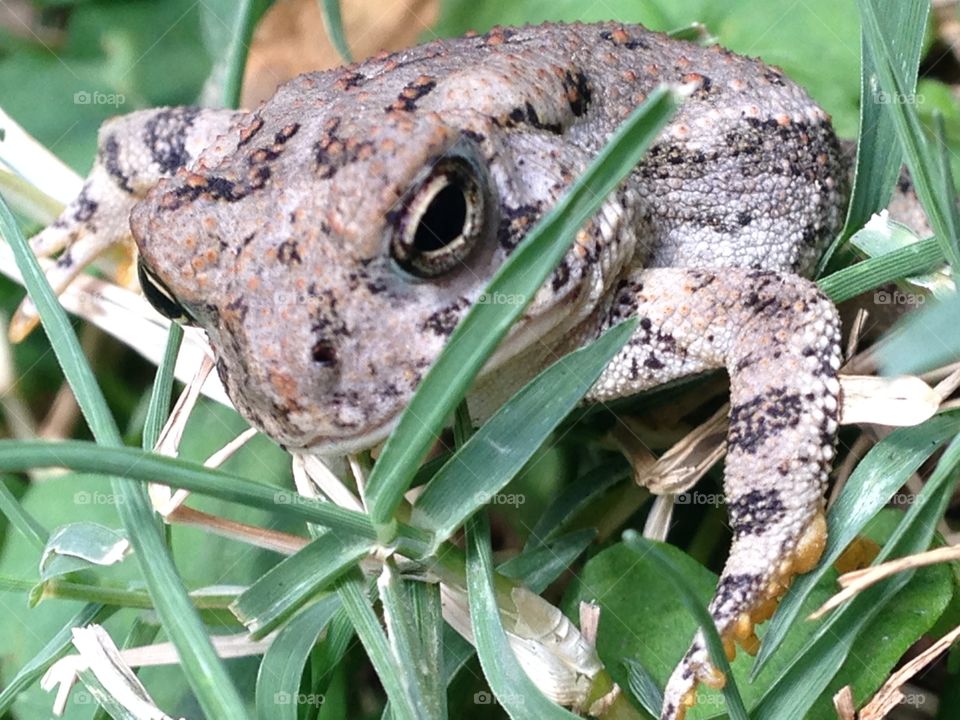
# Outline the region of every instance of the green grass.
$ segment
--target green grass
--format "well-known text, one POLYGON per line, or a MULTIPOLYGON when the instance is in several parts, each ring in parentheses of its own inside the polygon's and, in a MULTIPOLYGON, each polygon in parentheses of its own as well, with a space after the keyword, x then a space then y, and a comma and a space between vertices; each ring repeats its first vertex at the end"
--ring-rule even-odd
MULTIPOLYGON (((543 666, 572 661, 568 650, 542 641, 540 622, 578 619, 580 601, 599 603, 598 665, 584 675, 580 711, 619 683, 624 693, 600 714, 606 720, 647 717, 696 627, 704 627, 714 654, 722 652, 704 611, 729 541, 719 508, 678 506, 669 546, 654 544, 629 531, 641 528, 647 510, 623 460, 602 442, 611 414, 574 411, 578 401, 634 329, 628 322, 546 369, 477 430, 464 423, 461 398, 524 306, 479 304, 462 321, 367 475, 365 512, 294 496, 288 455, 263 437, 255 440, 221 469, 205 468, 201 461, 245 426, 236 413, 201 400, 176 459, 151 454, 177 387, 171 374, 183 333, 173 330, 160 368, 153 369, 113 342, 86 354, 79 341, 91 332, 62 312, 22 238, 37 225, 0 207, 0 233, 12 247, 43 321, 43 330, 13 352, 19 392, 38 418, 44 414, 62 377, 71 385, 83 416, 67 442, 0 439, 0 599, 9 610, 0 621, 0 715, 20 720, 48 716, 52 698, 38 689, 39 678, 54 660, 70 651, 70 628, 101 621, 118 644, 173 641, 182 665, 137 673, 163 709, 173 716, 283 720, 575 717, 544 694, 543 674, 522 672, 506 633, 533 633, 543 666), (304 549, 285 557, 186 527, 163 528, 148 506, 145 484, 159 479, 192 492, 191 507, 301 537, 304 549), (111 568, 71 557, 56 566, 69 572, 44 577, 38 563, 53 531, 66 525, 70 539, 95 551, 109 527, 131 539, 133 555, 111 568), (277 638, 263 657, 221 661, 213 652, 209 635, 244 632, 277 638), (468 598, 476 649, 442 621, 440 580, 454 597, 468 598), (433 442, 452 425, 456 448, 424 462, 433 442), (57 467, 66 473, 28 482, 25 473, 57 467), (625 518, 611 531, 604 520, 625 518)), ((854 198, 845 227, 821 265, 820 287, 839 303, 895 282, 906 292, 923 292, 906 280, 960 259, 951 172, 960 132, 960 112, 951 112, 949 88, 928 77, 917 92, 937 98, 939 114, 919 102, 881 103, 876 97, 914 97, 917 64, 929 47, 926 6, 900 2, 892 11, 875 0, 709 3, 699 0, 643 3, 614 0, 595 12, 674 31, 701 20, 725 45, 784 66, 832 113, 841 132, 861 137, 854 198), (868 259, 849 240, 888 198, 902 158, 908 162, 935 236, 868 259)), ((742 654, 730 665, 725 695, 707 693, 689 718, 833 719, 831 696, 847 683, 862 704, 916 641, 940 636, 960 621, 957 567, 933 567, 891 578, 814 624, 802 619, 836 589, 834 562, 855 537, 870 537, 882 547, 877 561, 925 549, 939 541, 934 529, 943 519, 958 478, 960 414, 953 410, 883 437, 858 463, 828 515, 830 540, 821 565, 797 581, 767 625, 757 661, 742 654), (906 508, 896 504, 906 480, 918 473, 927 483, 906 508)), ((268 3, 112 2, 64 2, 64 43, 52 49, 0 27, 0 104, 34 134, 81 170, 89 162, 98 122, 115 110, 204 99, 235 106, 253 27, 268 3), (77 90, 123 94, 121 107, 103 107, 72 103, 77 90)), ((492 280, 488 292, 530 298, 566 251, 577 229, 644 152, 679 102, 669 91, 658 89, 492 280)), ((955 298, 904 319, 880 358, 893 372, 925 369, 960 357, 955 298)), ((649 421, 643 438, 659 453, 714 409, 700 381, 645 396, 625 408, 649 421), (667 423, 675 408, 686 408, 683 422, 667 423)), ((438 27, 443 34, 544 18, 544 4, 523 0, 508 7, 444 0, 438 27)), ((347 50, 338 2, 318 1, 337 50, 347 50)), ((934 695, 960 681, 955 664, 944 663, 925 681, 934 695)), ((550 7, 553 19, 601 19, 563 0, 550 7)), ((69 720, 90 720, 96 705, 71 702, 69 720)), ((5 283, 0 300, 9 314, 21 291, 5 283)), ((841 434, 841 458, 861 431, 849 427, 841 434)), ((703 492, 718 492, 716 470, 703 481, 703 492)), ((83 676, 94 698, 103 689, 83 676)))

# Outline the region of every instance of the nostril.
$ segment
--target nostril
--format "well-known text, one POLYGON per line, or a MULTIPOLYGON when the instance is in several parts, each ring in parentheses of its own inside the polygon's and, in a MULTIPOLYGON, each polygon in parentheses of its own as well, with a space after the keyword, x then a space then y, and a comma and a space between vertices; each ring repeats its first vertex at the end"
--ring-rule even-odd
POLYGON ((314 344, 311 353, 313 361, 318 364, 325 367, 331 367, 337 363, 337 354, 336 349, 333 344, 325 340, 320 340, 314 344))

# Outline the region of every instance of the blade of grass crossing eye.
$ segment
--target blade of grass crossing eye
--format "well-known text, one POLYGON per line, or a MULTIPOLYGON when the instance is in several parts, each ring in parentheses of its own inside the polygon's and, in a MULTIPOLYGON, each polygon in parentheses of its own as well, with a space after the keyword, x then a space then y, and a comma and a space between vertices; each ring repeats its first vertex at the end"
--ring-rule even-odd
POLYGON ((916 243, 847 267, 819 280, 817 284, 835 303, 839 303, 882 285, 927 272, 943 264, 944 260, 942 247, 936 238, 929 238, 916 243))
POLYGON ((184 333, 182 327, 176 323, 171 323, 163 357, 156 373, 152 389, 144 426, 142 446, 146 450, 150 450, 155 447, 168 416, 174 381, 174 372, 176 361, 184 333))
POLYGON ((494 695, 502 707, 513 720, 527 720, 532 717, 541 720, 573 720, 578 717, 547 699, 534 684, 520 665, 510 646, 500 617, 493 586, 493 567, 488 520, 481 514, 470 519, 467 524, 467 554, 466 571, 470 614, 477 652, 486 678, 494 695))
MULTIPOLYGON (((945 256, 951 267, 960 268, 960 219, 952 191, 942 198, 940 191, 944 186, 940 166, 924 136, 922 126, 914 106, 906 100, 911 96, 910 87, 897 66, 889 35, 881 22, 876 0, 858 0, 866 40, 876 57, 876 67, 881 89, 898 102, 890 102, 889 107, 917 193, 945 256)), ((929 3, 921 3, 926 8, 929 3)))
POLYGON ((414 506, 411 521, 413 525, 433 532, 437 543, 447 539, 460 527, 466 518, 487 502, 517 474, 560 422, 564 419, 591 387, 611 360, 630 338, 637 323, 632 320, 616 326, 590 345, 561 358, 527 384, 517 393, 455 453, 428 484, 414 506))
POLYGON ((233 602, 230 609, 256 639, 271 631, 370 552, 374 546, 373 540, 351 536, 344 537, 328 530, 301 550, 277 564, 233 602))
POLYGON ((440 666, 438 651, 440 615, 431 613, 431 627, 425 628, 426 632, 422 637, 418 625, 417 609, 414 604, 413 587, 424 583, 402 580, 393 561, 388 558, 377 581, 389 640, 393 655, 402 661, 398 664, 398 676, 410 698, 424 720, 442 720, 447 717, 446 696, 439 672, 440 666))
POLYGON ((23 507, 7 486, 4 478, 0 478, 0 511, 19 532, 37 549, 41 551, 45 548, 49 535, 47 529, 27 511, 23 507))
MULTIPOLYGON (((112 490, 117 499, 117 509, 163 626, 177 650, 184 673, 204 712, 211 717, 247 718, 245 707, 214 649, 204 625, 189 598, 159 530, 144 487, 123 478, 111 478, 112 490)), ((38 311, 43 328, 86 421, 98 443, 107 446, 122 446, 122 438, 69 321, 7 206, 0 199, 0 232, 10 245, 25 285, 38 311)))
POLYGON ((652 559, 659 568, 662 574, 675 589, 683 604, 694 619, 703 633, 713 665, 724 674, 726 681, 723 690, 729 716, 733 720, 750 720, 748 716, 725 654, 722 642, 710 615, 684 577, 680 575, 655 542, 644 538, 634 531, 626 531, 624 535, 624 544, 639 554, 652 559))
POLYGON ((586 171, 547 215, 535 227, 497 272, 485 290, 489 294, 522 298, 522 303, 476 303, 460 322, 408 405, 387 442, 368 480, 366 498, 371 517, 386 538, 390 536, 389 524, 421 461, 433 443, 441 428, 500 341, 568 250, 581 226, 596 213, 608 195, 639 162, 647 148, 673 115, 679 98, 676 91, 661 87, 650 93, 648 100, 629 117, 586 171))
POLYGON ((102 623, 115 612, 116 608, 107 607, 97 604, 88 604, 69 620, 66 625, 51 638, 35 656, 18 670, 14 677, 9 680, 0 694, 0 716, 4 716, 12 706, 18 695, 31 685, 39 680, 54 662, 65 655, 72 648, 72 628, 83 627, 92 623, 102 623))
MULTIPOLYGON (((861 54, 862 60, 860 117, 854 186, 843 230, 821 259, 819 270, 823 270, 835 251, 840 247, 876 213, 887 205, 901 168, 903 155, 897 141, 897 130, 889 107, 891 98, 886 97, 879 88, 876 67, 878 60, 872 46, 866 39, 864 30, 861 37, 861 54)), ((897 57, 909 92, 914 91, 929 7, 926 2, 888 2, 885 7, 882 19, 885 27, 897 34, 897 57)))
POLYGON ((341 58, 348 63, 353 63, 353 58, 346 37, 342 19, 340 0, 318 0, 328 37, 341 58))
POLYGON ((297 701, 300 693, 302 675, 308 658, 321 633, 329 624, 340 605, 338 596, 331 594, 305 609, 290 621, 277 635, 264 656, 259 668, 256 684, 256 710, 258 720, 297 720, 299 705, 297 701))
POLYGON ((828 515, 827 544, 818 566, 809 573, 796 578, 769 623, 750 676, 755 678, 778 648, 796 620, 802 604, 817 582, 843 552, 850 543, 918 468, 941 446, 960 431, 960 410, 935 416, 919 426, 898 429, 873 447, 858 465, 828 515))
POLYGON ((365 583, 358 573, 352 573, 338 582, 338 594, 345 610, 352 623, 357 634, 361 641, 391 704, 394 720, 418 720, 423 716, 419 714, 402 676, 400 666, 407 663, 410 659, 396 657, 393 652, 366 593, 365 583))
MULTIPOLYGON (((910 580, 915 570, 900 573, 870 588, 833 613, 821 625, 767 691, 753 714, 754 720, 802 720, 826 688, 843 663, 859 633, 910 580)), ((878 564, 892 558, 921 552, 929 548, 935 534, 937 523, 944 513, 958 482, 957 468, 960 463, 960 437, 954 437, 931 476, 873 563, 878 564)))

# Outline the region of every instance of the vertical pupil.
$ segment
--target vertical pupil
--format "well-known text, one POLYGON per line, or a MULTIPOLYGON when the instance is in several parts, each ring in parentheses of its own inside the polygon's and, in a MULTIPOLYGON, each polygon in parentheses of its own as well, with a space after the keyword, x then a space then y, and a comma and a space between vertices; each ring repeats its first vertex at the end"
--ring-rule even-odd
POLYGON ((463 231, 467 216, 467 203, 464 193, 457 185, 447 184, 435 194, 420 220, 414 238, 414 247, 421 252, 429 252, 441 249, 457 238, 463 231))

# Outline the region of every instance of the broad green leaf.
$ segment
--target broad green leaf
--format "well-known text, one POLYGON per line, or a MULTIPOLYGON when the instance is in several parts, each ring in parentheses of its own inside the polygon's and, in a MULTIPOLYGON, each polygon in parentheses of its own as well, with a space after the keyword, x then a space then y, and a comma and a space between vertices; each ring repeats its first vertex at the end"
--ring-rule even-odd
POLYGON ((619 325, 588 346, 561 358, 541 373, 517 393, 454 454, 429 483, 414 505, 410 523, 434 533, 436 542, 446 541, 472 513, 492 499, 522 468, 555 428, 569 413, 595 382, 609 362, 630 338, 636 326, 636 320, 619 325))
POLYGON ((239 107, 241 88, 247 56, 256 22, 269 3, 257 0, 205 0, 199 6, 202 27, 205 37, 205 43, 215 61, 204 89, 204 99, 211 105, 234 108, 239 107))
POLYGON ((624 544, 635 553, 647 560, 657 567, 660 573, 673 587, 681 602, 704 636, 713 665, 725 675, 726 679, 722 692, 726 701, 726 709, 732 720, 749 720, 740 692, 726 656, 720 636, 705 606, 700 601, 694 587, 672 563, 669 557, 658 543, 644 538, 634 531, 628 531, 624 536, 624 544))
POLYGON ((368 480, 366 498, 372 521, 381 526, 387 526, 415 474, 419 464, 439 433, 444 422, 460 401, 490 355, 571 245, 578 230, 601 206, 609 194, 638 163, 648 147, 672 116, 678 102, 676 94, 668 88, 660 87, 650 93, 646 102, 632 113, 586 171, 552 209, 532 230, 496 273, 486 289, 487 295, 523 298, 521 303, 476 303, 457 326, 440 355, 431 367, 388 440, 368 480))

